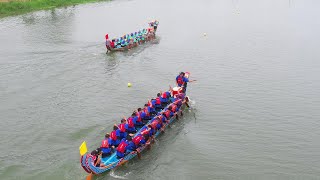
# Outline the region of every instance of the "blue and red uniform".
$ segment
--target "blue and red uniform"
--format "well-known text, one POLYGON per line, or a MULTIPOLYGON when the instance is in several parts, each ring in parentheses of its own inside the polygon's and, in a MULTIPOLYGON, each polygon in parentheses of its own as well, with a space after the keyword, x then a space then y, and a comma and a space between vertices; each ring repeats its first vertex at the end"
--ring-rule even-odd
POLYGON ((161 97, 157 97, 155 100, 154 108, 155 107, 157 109, 161 109, 161 100, 162 98, 161 97))
POLYGON ((162 124, 161 120, 158 120, 158 118, 154 118, 153 120, 152 118, 151 125, 153 129, 155 129, 159 130, 161 128, 162 124))
POLYGON ((128 132, 131 133, 135 133, 136 131, 134 118, 133 117, 129 117, 127 120, 127 122, 126 127, 128 132))
POLYGON ((145 139, 144 138, 140 133, 139 135, 138 135, 132 139, 133 144, 134 142, 135 148, 135 149, 146 143, 145 139))
POLYGON ((120 128, 116 130, 116 134, 118 138, 123 139, 121 138, 126 138, 127 137, 127 133, 126 130, 127 132, 126 125, 123 123, 118 126, 120 128))
POLYGON ((123 139, 122 139, 118 147, 117 148, 116 154, 118 158, 122 158, 124 157, 126 152, 128 148, 129 142, 127 140, 123 139))
POLYGON ((171 111, 172 110, 166 109, 163 114, 163 116, 164 114, 166 118, 169 119, 175 114, 171 111))
POLYGON ((142 135, 148 135, 150 137, 153 135, 154 131, 151 127, 150 129, 147 127, 143 127, 140 133, 142 135))
POLYGON ((178 85, 180 87, 184 85, 184 83, 183 76, 179 75, 176 77, 177 86, 178 85))
POLYGON ((169 98, 169 94, 168 96, 167 92, 163 92, 161 96, 161 102, 164 103, 168 103, 169 98))
POLYGON ((164 114, 162 114, 159 116, 161 123, 166 123, 167 118, 166 117, 164 114))
POLYGON ((110 141, 108 137, 107 139, 105 139, 101 142, 101 146, 100 146, 102 153, 102 158, 107 157, 105 156, 110 156, 111 154, 110 141))
POLYGON ((137 112, 136 115, 136 126, 140 126, 144 125, 142 121, 142 119, 140 115, 141 115, 140 112, 137 112))
POLYGON ((172 109, 172 111, 171 109, 172 113, 176 113, 178 110, 178 106, 174 104, 171 105, 172 109))
POLYGON ((110 140, 111 138, 109 145, 112 146, 118 146, 120 142, 120 137, 117 136, 117 134, 116 130, 115 130, 111 132, 110 135, 110 140))
POLYGON ((154 106, 148 106, 148 112, 149 112, 151 116, 155 114, 156 114, 156 112, 154 106))
POLYGON ((189 82, 189 79, 185 77, 180 74, 180 76, 179 74, 176 78, 176 81, 179 87, 183 86, 184 84, 185 86, 185 83, 189 82))

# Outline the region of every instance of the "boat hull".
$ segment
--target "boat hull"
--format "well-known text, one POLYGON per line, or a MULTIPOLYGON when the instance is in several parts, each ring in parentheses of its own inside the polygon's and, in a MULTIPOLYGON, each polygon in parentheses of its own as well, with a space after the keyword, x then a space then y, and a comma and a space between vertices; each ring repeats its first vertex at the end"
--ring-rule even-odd
MULTIPOLYGON (((103 173, 120 166, 125 163, 137 156, 137 151, 142 152, 146 149, 147 145, 145 145, 140 147, 135 151, 133 151, 128 154, 124 157, 120 159, 117 159, 116 154, 117 153, 113 153, 107 160, 102 159, 102 162, 106 165, 103 168, 94 166, 93 159, 93 157, 88 154, 88 153, 83 156, 82 155, 82 160, 81 162, 82 166, 86 172, 95 174, 99 174, 103 173)), ((162 130, 164 130, 177 119, 174 117, 170 119, 169 123, 165 124, 165 125, 162 130)), ((177 112, 178 117, 180 117, 182 113, 182 111, 185 107, 184 103, 178 113, 177 112)), ((154 138, 156 138, 164 131, 158 130, 154 136, 154 138)), ((147 142, 146 144, 150 143, 151 139, 151 137, 147 142)), ((137 134, 140 132, 138 131, 139 132, 135 134, 137 134)))

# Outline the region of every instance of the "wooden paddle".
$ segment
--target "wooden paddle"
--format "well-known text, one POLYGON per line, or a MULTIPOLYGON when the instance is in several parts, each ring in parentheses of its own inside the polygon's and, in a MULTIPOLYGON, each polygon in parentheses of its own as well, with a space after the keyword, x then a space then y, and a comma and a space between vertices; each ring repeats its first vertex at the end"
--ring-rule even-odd
POLYGON ((141 159, 141 154, 139 150, 137 150, 137 153, 138 159, 141 159))
POLYGON ((91 172, 86 178, 86 180, 91 180, 93 175, 91 172))

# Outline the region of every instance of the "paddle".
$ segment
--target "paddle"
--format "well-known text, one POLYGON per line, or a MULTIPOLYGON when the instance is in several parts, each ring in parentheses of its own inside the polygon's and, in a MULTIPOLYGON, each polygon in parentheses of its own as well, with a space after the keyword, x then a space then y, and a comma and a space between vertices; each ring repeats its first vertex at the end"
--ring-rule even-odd
POLYGON ((185 104, 189 109, 190 107, 186 101, 185 104))
POLYGON ((138 159, 141 159, 141 154, 139 150, 137 150, 137 153, 138 159))
MULTIPOLYGON (((79 147, 79 152, 81 156, 85 155, 88 151, 87 148, 86 143, 84 140, 81 145, 79 147)), ((92 179, 92 175, 94 174, 90 173, 86 178, 86 180, 91 180, 92 179)))
POLYGON ((86 180, 91 180, 92 179, 92 175, 94 174, 90 173, 86 178, 86 180))
POLYGON ((146 143, 146 147, 149 151, 151 148, 151 143, 149 142, 150 143, 146 143))

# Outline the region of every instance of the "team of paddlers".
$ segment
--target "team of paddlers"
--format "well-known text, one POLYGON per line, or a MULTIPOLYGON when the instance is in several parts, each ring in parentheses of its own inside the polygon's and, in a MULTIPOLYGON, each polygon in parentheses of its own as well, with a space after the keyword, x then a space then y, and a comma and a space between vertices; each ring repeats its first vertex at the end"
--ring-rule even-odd
POLYGON ((155 21, 150 22, 148 28, 140 30, 136 32, 128 34, 126 34, 118 38, 115 38, 111 40, 109 39, 109 35, 107 34, 105 35, 106 43, 106 47, 108 51, 125 49, 129 49, 147 41, 149 41, 155 38, 155 33, 157 29, 157 27, 159 23, 157 20, 153 20, 155 21))
POLYGON ((144 145, 149 145, 153 140, 154 136, 157 131, 164 131, 165 125, 169 123, 171 118, 176 118, 177 120, 182 113, 180 108, 184 103, 188 106, 187 102, 190 100, 185 95, 185 93, 187 82, 191 82, 189 79, 184 77, 184 73, 182 71, 176 78, 177 90, 171 88, 167 91, 158 93, 156 98, 149 100, 144 106, 144 108, 139 108, 133 112, 130 117, 121 119, 121 124, 115 124, 112 132, 106 133, 105 137, 102 141, 100 147, 90 153, 93 158, 95 166, 104 168, 106 166, 101 162, 101 158, 108 158, 115 152, 118 159, 122 158, 129 153, 144 145))

